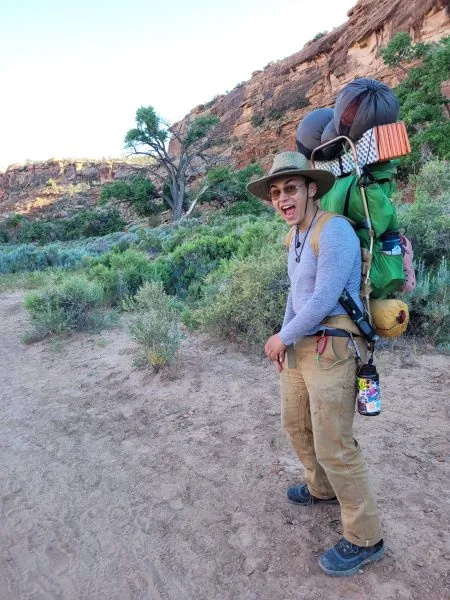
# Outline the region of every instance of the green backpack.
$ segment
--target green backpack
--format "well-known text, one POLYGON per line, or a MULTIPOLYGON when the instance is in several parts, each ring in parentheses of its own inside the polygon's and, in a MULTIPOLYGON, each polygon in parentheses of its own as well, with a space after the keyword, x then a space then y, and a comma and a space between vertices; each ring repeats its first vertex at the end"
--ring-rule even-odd
POLYGON ((361 181, 355 173, 337 179, 332 189, 320 199, 320 206, 322 210, 342 215, 352 221, 362 249, 368 249, 370 245, 369 235, 366 227, 366 220, 362 202, 360 185, 364 185, 370 217, 375 236, 374 241, 372 262, 370 271, 371 297, 376 299, 384 298, 401 287, 404 281, 403 259, 401 253, 397 255, 382 253, 382 236, 388 232, 397 231, 399 227, 396 209, 391 200, 392 195, 395 190, 394 176, 397 170, 397 161, 390 161, 364 167, 361 181))

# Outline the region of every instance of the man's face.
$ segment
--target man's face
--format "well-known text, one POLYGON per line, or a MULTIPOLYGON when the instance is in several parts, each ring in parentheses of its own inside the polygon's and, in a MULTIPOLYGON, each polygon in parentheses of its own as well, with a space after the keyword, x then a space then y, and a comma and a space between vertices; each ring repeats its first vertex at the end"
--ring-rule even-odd
MULTIPOLYGON (((304 177, 298 176, 287 176, 270 181, 269 192, 274 207, 288 225, 292 226, 300 223, 304 218, 306 209, 308 194, 308 186, 304 177)), ((314 186, 311 182, 309 185, 314 186)))

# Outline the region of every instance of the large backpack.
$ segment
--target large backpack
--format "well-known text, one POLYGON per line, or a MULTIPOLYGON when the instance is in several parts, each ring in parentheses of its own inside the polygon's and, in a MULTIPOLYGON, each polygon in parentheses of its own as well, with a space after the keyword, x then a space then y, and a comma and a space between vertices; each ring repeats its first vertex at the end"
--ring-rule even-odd
MULTIPOLYGON (((372 291, 372 278, 375 273, 375 285, 378 281, 383 282, 383 276, 387 278, 387 287, 394 287, 394 282, 397 281, 395 289, 399 288, 399 283, 404 281, 401 255, 387 256, 378 250, 373 252, 372 261, 369 260, 369 253, 366 246, 361 243, 361 285, 360 294, 363 300, 370 297, 366 310, 377 334, 383 337, 396 337, 401 335, 406 329, 409 319, 409 313, 407 305, 399 299, 376 299, 372 291), (387 259, 391 258, 400 259, 400 266, 402 270, 402 277, 398 275, 397 270, 392 277, 392 266, 387 259), (370 275, 368 279, 366 275, 370 264, 370 275)), ((320 235, 325 225, 334 217, 345 218, 355 228, 355 223, 345 215, 325 211, 318 219, 311 233, 310 244, 316 257, 318 256, 320 247, 320 235)), ((293 226, 285 239, 285 246, 289 248, 297 227, 293 226)), ((394 268, 398 270, 397 263, 394 268)))
POLYGON ((383 251, 384 239, 392 232, 398 231, 399 227, 396 208, 391 199, 392 195, 395 190, 394 176, 398 167, 394 160, 389 162, 365 166, 361 180, 355 173, 337 179, 332 189, 320 199, 320 205, 323 210, 344 216, 351 220, 354 227, 362 248, 369 249, 370 241, 368 232, 364 225, 366 219, 361 198, 360 184, 364 186, 374 234, 373 254, 370 272, 371 298, 384 298, 400 288, 404 283, 405 279, 400 245, 398 254, 387 254, 383 251))

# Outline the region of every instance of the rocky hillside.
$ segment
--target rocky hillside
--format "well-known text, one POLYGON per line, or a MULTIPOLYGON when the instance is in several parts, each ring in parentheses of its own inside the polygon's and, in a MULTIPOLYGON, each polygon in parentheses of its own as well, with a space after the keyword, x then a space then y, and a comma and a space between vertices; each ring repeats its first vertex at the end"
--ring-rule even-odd
POLYGON ((231 143, 225 152, 238 167, 246 166, 250 160, 255 159, 265 164, 270 161, 270 156, 278 151, 295 147, 294 137, 296 128, 302 117, 312 109, 333 105, 336 95, 342 86, 358 76, 368 76, 383 80, 390 85, 396 85, 400 74, 386 68, 379 55, 379 50, 387 44, 398 31, 408 31, 414 42, 431 42, 450 34, 450 10, 448 0, 359 0, 353 9, 349 10, 347 22, 319 39, 310 42, 299 52, 285 59, 269 64, 261 71, 254 72, 250 80, 237 86, 229 93, 197 107, 189 114, 191 118, 209 110, 220 118, 222 126, 221 134, 230 138, 231 143))
POLYGON ((97 203, 100 185, 118 178, 126 176, 130 171, 129 165, 122 161, 63 160, 51 159, 44 162, 35 162, 22 165, 16 164, 9 166, 5 173, 0 173, 0 218, 14 211, 37 217, 43 214, 57 217, 64 216, 67 210, 75 210, 79 208, 86 208, 97 203))

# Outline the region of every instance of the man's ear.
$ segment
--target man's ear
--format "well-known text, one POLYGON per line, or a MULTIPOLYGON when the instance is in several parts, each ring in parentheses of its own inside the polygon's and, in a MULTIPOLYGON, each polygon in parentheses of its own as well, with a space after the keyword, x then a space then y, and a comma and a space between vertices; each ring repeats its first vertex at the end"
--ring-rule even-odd
POLYGON ((315 198, 317 191, 317 186, 315 182, 310 182, 308 185, 308 198, 315 198))

